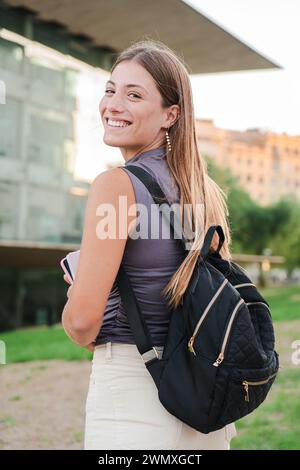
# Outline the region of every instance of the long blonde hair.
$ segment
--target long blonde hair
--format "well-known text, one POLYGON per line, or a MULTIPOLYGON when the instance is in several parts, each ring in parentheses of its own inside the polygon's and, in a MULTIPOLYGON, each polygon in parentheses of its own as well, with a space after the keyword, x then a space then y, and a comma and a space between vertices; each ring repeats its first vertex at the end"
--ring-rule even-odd
MULTIPOLYGON (((191 208, 190 222, 194 235, 191 246, 188 253, 161 293, 166 296, 171 307, 177 307, 181 301, 193 272, 203 242, 204 236, 209 226, 218 224, 222 226, 225 236, 225 241, 220 253, 226 260, 231 258, 229 247, 231 240, 229 225, 227 220, 228 212, 225 193, 221 189, 207 174, 207 166, 199 151, 196 136, 192 93, 189 75, 187 67, 183 60, 173 51, 164 44, 158 41, 146 39, 133 44, 121 53, 116 60, 111 71, 121 62, 128 60, 133 60, 142 66, 151 74, 162 97, 162 107, 168 107, 177 103, 180 108, 180 116, 169 130, 169 134, 172 150, 167 152, 167 162, 176 182, 179 186, 181 218, 183 227, 184 206, 189 204, 191 208), (197 204, 202 204, 203 210, 200 215, 197 209, 197 204)), ((215 236, 212 243, 212 249, 216 249, 218 242, 217 236, 215 236)))

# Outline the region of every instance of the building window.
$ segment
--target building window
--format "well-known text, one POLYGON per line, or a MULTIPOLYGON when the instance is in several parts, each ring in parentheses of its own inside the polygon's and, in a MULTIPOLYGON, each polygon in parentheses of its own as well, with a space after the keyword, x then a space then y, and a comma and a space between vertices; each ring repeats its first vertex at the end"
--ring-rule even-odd
POLYGON ((21 103, 17 100, 7 97, 6 104, 1 106, 0 119, 0 159, 4 157, 15 158, 19 157, 18 141, 19 142, 18 135, 19 137, 21 103))
POLYGON ((0 239, 16 239, 17 235, 17 226, 18 214, 19 206, 18 201, 19 193, 17 184, 2 182, 0 180, 0 202, 1 200, 0 209, 0 239))
POLYGON ((68 122, 64 116, 48 116, 37 110, 31 110, 29 120, 29 133, 27 147, 27 156, 28 160, 42 165, 59 169, 63 169, 64 165, 65 156, 70 150, 70 143, 72 135, 72 122, 68 122))
POLYGON ((34 83, 35 87, 41 85, 43 88, 47 83, 47 89, 55 95, 61 98, 65 96, 76 97, 79 84, 79 75, 77 71, 69 68, 62 68, 52 61, 44 57, 36 57, 34 56, 30 58, 30 78, 34 83))
POLYGON ((59 242, 61 239, 61 225, 67 224, 68 218, 68 214, 65 213, 65 194, 60 191, 48 190, 47 188, 35 187, 30 187, 28 190, 28 201, 26 223, 27 221, 26 232, 26 239, 30 240, 59 242))
POLYGON ((252 181, 252 176, 251 175, 247 175, 247 179, 246 177, 247 181, 252 181))
POLYGON ((279 171, 280 165, 280 156, 279 149, 275 146, 273 146, 272 149, 272 166, 275 171, 279 171))
POLYGON ((43 57, 30 57, 30 79, 35 82, 35 84, 41 83, 42 85, 47 84, 50 90, 58 95, 63 96, 64 94, 64 88, 65 76, 64 71, 56 67, 56 65, 47 59, 43 57))
POLYGON ((13 42, 5 40, 0 37, 0 68, 12 72, 17 73, 21 73, 22 64, 24 56, 24 50, 22 46, 13 42))

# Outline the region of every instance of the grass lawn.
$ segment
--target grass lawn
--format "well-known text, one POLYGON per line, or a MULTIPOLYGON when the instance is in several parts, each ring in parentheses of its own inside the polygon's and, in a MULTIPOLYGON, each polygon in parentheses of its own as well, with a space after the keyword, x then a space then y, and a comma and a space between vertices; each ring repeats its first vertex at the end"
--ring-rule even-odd
POLYGON ((285 286, 273 288, 261 289, 260 291, 265 298, 269 304, 272 315, 274 321, 284 321, 300 319, 300 285, 295 286, 291 286, 287 287, 285 286))
POLYGON ((59 359, 70 360, 82 360, 92 358, 92 353, 85 349, 77 346, 70 340, 60 325, 56 325, 52 327, 40 327, 26 328, 15 331, 0 333, 0 340, 4 341, 6 345, 6 362, 8 363, 33 361, 36 360, 59 359))
MULTIPOLYGON (((280 287, 265 289, 262 293, 270 305, 276 333, 277 350, 280 356, 281 369, 273 387, 266 401, 253 413, 237 422, 238 437, 232 440, 232 449, 280 449, 289 450, 300 449, 300 365, 293 365, 291 359, 293 350, 291 344, 296 339, 300 340, 300 286, 294 287, 280 287)), ((7 354, 7 363, 50 359, 81 360, 88 359, 92 356, 90 352, 73 344, 66 335, 60 325, 49 328, 45 327, 31 328, 0 334, 0 339, 6 342, 7 354)))

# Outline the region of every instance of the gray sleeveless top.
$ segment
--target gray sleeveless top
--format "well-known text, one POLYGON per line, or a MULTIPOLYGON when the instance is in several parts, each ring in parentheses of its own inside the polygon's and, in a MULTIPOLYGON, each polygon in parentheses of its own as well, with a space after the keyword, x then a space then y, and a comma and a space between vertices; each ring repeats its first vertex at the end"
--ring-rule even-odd
MULTIPOLYGON (((170 204, 179 202, 179 189, 166 161, 166 152, 164 146, 138 154, 127 161, 122 168, 130 176, 134 189, 136 202, 147 207, 148 236, 135 239, 128 237, 125 248, 122 263, 129 277, 133 289, 151 335, 156 346, 163 346, 165 343, 171 312, 161 292, 184 259, 184 251, 178 239, 166 238, 163 234, 169 233, 166 229, 167 222, 158 209, 144 184, 125 167, 129 165, 134 165, 142 168, 154 176, 164 192, 170 204), (151 238, 151 205, 159 220, 159 231, 155 238, 151 238)), ((96 345, 108 342, 135 344, 120 297, 116 281, 115 281, 111 290, 105 309, 103 323, 96 339, 96 345)))

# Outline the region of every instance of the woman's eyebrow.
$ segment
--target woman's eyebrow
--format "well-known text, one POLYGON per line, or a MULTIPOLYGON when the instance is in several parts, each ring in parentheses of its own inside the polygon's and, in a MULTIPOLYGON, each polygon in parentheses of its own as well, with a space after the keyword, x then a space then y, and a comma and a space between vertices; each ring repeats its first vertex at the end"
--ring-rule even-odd
MULTIPOLYGON (((137 87, 143 89, 147 94, 147 90, 142 86, 137 84, 128 84, 124 86, 126 87, 124 88, 137 87)), ((113 80, 108 80, 107 83, 108 84, 110 83, 115 86, 115 82, 111 81, 113 80)))

